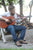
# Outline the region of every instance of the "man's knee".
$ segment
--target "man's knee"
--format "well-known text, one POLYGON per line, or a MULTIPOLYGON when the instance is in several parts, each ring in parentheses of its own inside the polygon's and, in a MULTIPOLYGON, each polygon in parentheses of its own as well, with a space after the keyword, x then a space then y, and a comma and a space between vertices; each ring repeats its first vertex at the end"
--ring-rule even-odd
POLYGON ((8 28, 13 29, 15 27, 13 25, 9 25, 8 28))
POLYGON ((24 29, 26 29, 26 26, 24 26, 24 29))
POLYGON ((26 27, 24 26, 22 26, 22 29, 26 30, 26 27))

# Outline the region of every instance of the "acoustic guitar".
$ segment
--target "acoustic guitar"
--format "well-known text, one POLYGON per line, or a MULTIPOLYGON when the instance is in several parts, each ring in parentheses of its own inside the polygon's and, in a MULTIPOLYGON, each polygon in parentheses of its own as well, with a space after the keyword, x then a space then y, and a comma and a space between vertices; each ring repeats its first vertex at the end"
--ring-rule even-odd
MULTIPOLYGON (((4 18, 9 19, 9 22, 7 22, 5 21, 0 19, 0 28, 6 28, 10 25, 15 25, 15 20, 17 20, 20 18, 17 19, 16 19, 12 16, 6 17, 7 16, 3 16, 4 18)), ((22 16, 21 18, 22 19, 22 16)), ((24 19, 24 18, 23 17, 23 19, 24 19)), ((24 20, 22 20, 22 21, 23 21, 24 20)))
POLYGON ((9 22, 7 22, 5 21, 0 19, 0 27, 2 28, 6 28, 10 25, 14 25, 15 23, 15 18, 12 16, 9 17, 3 16, 4 18, 9 19, 9 22))

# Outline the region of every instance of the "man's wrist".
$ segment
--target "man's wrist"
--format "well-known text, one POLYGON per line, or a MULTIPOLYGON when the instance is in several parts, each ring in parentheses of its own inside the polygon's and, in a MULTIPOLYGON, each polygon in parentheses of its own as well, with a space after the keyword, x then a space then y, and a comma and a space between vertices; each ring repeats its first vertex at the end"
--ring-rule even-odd
POLYGON ((2 17, 2 19, 6 21, 7 19, 2 17))

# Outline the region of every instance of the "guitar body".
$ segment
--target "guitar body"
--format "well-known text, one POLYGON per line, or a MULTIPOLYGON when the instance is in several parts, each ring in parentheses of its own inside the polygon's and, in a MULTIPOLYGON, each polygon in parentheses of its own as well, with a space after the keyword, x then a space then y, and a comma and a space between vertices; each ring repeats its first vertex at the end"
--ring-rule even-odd
MULTIPOLYGON (((5 21, 1 20, 0 21, 0 27, 2 28, 6 28, 10 25, 14 25, 15 24, 15 20, 13 22, 9 24, 8 25, 5 21)), ((10 17, 3 16, 4 18, 13 20, 14 19, 16 19, 12 16, 8 16, 10 17)))

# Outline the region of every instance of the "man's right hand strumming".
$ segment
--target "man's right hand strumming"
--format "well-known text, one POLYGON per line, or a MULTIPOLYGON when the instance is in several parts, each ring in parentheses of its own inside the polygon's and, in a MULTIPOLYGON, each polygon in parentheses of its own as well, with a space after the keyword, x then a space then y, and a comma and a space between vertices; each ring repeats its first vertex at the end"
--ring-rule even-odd
POLYGON ((9 19, 5 19, 5 22, 10 22, 9 19))
POLYGON ((7 19, 3 17, 2 16, 2 20, 4 20, 6 22, 10 22, 9 19, 7 19))

